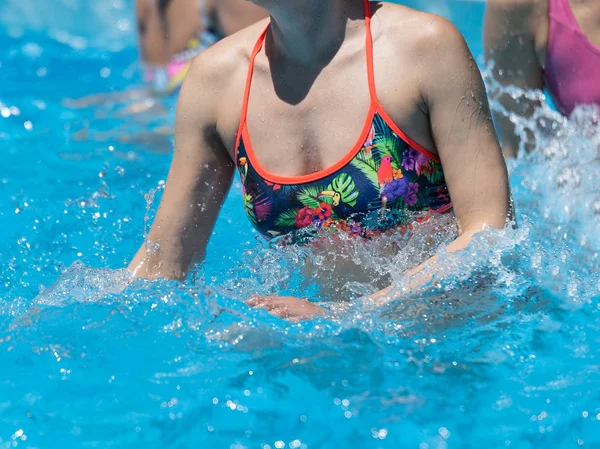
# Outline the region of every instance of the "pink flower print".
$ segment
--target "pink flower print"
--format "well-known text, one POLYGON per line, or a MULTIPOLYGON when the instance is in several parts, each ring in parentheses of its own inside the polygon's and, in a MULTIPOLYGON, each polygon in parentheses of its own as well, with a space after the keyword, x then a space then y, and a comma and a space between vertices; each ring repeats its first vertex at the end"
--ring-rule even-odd
POLYGON ((418 175, 422 174, 421 173, 421 169, 429 163, 429 159, 421 153, 411 148, 411 149, 403 151, 402 167, 408 170, 415 170, 418 175))

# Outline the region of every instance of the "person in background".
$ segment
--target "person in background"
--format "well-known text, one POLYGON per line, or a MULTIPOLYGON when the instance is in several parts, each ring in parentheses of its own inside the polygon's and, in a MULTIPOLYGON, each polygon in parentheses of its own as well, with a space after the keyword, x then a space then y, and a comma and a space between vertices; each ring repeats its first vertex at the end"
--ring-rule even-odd
MULTIPOLYGON (((268 16, 264 10, 245 0, 137 0, 136 7, 140 51, 143 65, 143 76, 147 87, 130 89, 123 91, 90 95, 77 99, 65 99, 62 104, 73 109, 87 108, 92 106, 122 104, 126 106, 117 113, 122 117, 127 116, 139 117, 145 114, 154 119, 168 114, 159 102, 155 101, 157 96, 175 94, 179 89, 194 58, 224 37, 234 33, 268 16)), ((149 144, 154 141, 155 152, 164 152, 165 139, 170 139, 173 133, 172 123, 153 128, 151 132, 134 132, 120 129, 103 132, 93 131, 93 138, 98 141, 116 140, 122 143, 140 142, 149 144)), ((73 135, 76 140, 87 140, 91 136, 89 123, 84 121, 84 126, 73 135)))
POLYGON ((193 59, 204 50, 224 37, 234 33, 257 21, 266 17, 266 12, 244 0, 137 0, 136 7, 141 56, 144 63, 144 79, 155 93, 171 93, 180 87, 193 59))
MULTIPOLYGON (((488 0, 486 9, 484 39, 486 58, 493 66, 493 77, 502 86, 514 86, 526 90, 548 90, 561 113, 568 115, 579 105, 600 105, 600 0, 488 0)), ((509 117, 503 114, 494 114, 505 156, 515 157, 521 142, 509 117)), ((523 97, 517 101, 505 93, 496 98, 508 112, 527 117, 532 115, 539 102, 523 97)), ((530 142, 525 145, 526 150, 532 146, 530 142)))
MULTIPOLYGON (((202 258, 236 170, 241 179, 244 209, 249 220, 263 238, 284 244, 312 245, 332 256, 356 239, 369 245, 385 245, 385 237, 410 232, 412 222, 453 212, 459 224, 459 236, 446 247, 449 254, 467 247, 473 235, 491 228, 503 228, 511 215, 510 194, 506 167, 492 123, 483 81, 462 34, 447 20, 392 3, 358 0, 252 0, 270 13, 270 18, 222 40, 196 58, 180 92, 177 112, 174 156, 162 200, 146 243, 142 246, 128 267, 136 277, 186 279, 190 265, 202 258)), ((306 319, 323 312, 317 304, 302 298, 280 296, 278 291, 269 296, 252 297, 247 304, 292 320, 306 319)), ((409 270, 411 292, 432 281, 431 270, 444 276, 444 265, 437 267, 437 255, 409 270)), ((385 278, 381 290, 368 298, 376 304, 400 298, 385 278)), ((335 280, 343 287, 348 281, 348 269, 335 265, 335 280)), ((319 282, 321 271, 316 267, 307 276, 319 282)))
POLYGON ((229 36, 246 27, 267 17, 267 12, 263 9, 246 0, 205 0, 212 2, 207 5, 212 14, 214 22, 218 27, 219 31, 222 36, 229 36))

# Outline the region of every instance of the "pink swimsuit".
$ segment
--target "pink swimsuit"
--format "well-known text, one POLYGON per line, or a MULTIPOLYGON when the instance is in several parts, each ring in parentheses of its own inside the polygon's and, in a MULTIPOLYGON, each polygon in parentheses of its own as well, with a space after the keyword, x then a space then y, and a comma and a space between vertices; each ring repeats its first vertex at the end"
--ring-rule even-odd
POLYGON ((600 48, 596 47, 585 35, 578 23, 574 15, 568 0, 549 0, 549 36, 545 74, 546 84, 558 107, 565 114, 569 115, 578 104, 591 104, 600 105, 600 48))

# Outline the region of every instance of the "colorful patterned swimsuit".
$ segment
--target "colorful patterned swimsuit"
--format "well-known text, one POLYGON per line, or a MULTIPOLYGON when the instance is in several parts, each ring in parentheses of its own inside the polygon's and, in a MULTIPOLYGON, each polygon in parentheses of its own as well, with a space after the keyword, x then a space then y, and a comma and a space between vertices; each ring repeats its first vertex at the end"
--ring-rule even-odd
POLYGON ((378 101, 375 90, 369 3, 364 0, 367 29, 366 48, 371 105, 366 123, 355 147, 341 160, 333 166, 312 174, 296 177, 282 177, 271 174, 260 165, 251 145, 246 120, 250 88, 256 56, 262 48, 268 28, 260 37, 251 55, 242 113, 234 158, 241 177, 244 207, 250 221, 262 235, 269 239, 281 236, 292 242, 305 241, 316 233, 343 230, 352 235, 368 237, 404 226, 431 213, 443 213, 452 210, 452 205, 439 158, 408 137, 392 120, 378 101))

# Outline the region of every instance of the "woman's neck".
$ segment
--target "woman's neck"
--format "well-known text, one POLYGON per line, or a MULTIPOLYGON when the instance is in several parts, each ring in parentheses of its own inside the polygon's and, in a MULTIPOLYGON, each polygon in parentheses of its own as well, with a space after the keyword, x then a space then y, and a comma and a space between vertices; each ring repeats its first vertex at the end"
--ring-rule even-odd
MULTIPOLYGON (((364 19, 364 6, 361 0, 288 0, 275 2, 269 9, 272 18, 268 42, 270 57, 296 65, 307 66, 320 65, 331 60, 337 52, 347 36, 356 31, 358 23, 364 19)), ((359 32, 364 32, 359 25, 359 32)))

